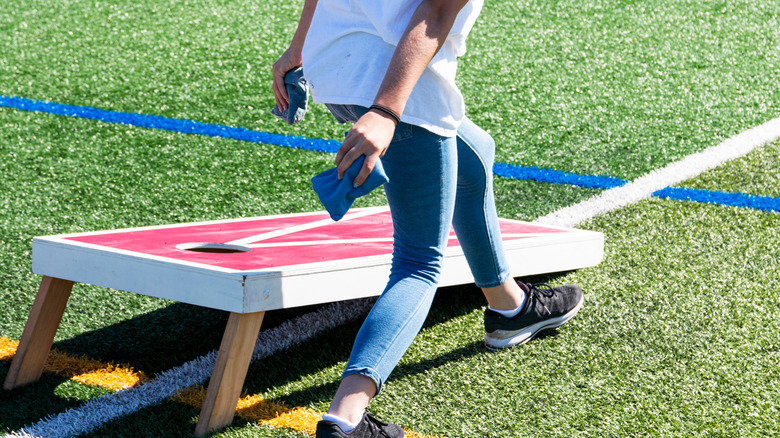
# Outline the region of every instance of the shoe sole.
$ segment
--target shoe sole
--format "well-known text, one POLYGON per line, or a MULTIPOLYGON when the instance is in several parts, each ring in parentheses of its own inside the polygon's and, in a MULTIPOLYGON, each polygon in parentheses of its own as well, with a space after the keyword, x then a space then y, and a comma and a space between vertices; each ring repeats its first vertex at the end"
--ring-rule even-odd
POLYGON ((584 302, 584 295, 576 306, 571 310, 562 316, 545 320, 519 330, 510 331, 500 330, 485 334, 484 341, 486 348, 493 351, 508 348, 526 343, 532 339, 540 332, 544 330, 558 327, 564 324, 573 318, 580 310, 584 302))

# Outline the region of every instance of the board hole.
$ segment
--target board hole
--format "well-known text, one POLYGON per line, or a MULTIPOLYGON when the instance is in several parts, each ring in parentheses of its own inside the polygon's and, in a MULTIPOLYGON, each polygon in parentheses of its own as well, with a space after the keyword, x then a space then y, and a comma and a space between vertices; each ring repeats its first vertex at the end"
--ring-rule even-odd
POLYGON ((188 243, 177 245, 176 248, 182 250, 196 252, 221 254, 236 253, 243 253, 251 251, 251 248, 245 246, 220 243, 213 243, 202 242, 198 243, 188 243))

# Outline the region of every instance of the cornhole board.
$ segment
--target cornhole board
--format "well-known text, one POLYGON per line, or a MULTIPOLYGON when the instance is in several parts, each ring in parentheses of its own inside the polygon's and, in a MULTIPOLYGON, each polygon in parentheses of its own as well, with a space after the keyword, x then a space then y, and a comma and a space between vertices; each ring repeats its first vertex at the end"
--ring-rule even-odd
MULTIPOLYGON (((232 421, 264 312, 270 310, 339 301, 379 295, 388 279, 392 250, 392 222, 387 207, 352 209, 340 222, 333 222, 326 212, 305 213, 38 237, 33 239, 32 270, 44 277, 4 385, 10 389, 38 380, 74 283, 80 282, 228 311, 230 315, 196 430, 198 436, 223 427, 232 421)), ((504 246, 513 276, 522 276, 571 270, 597 265, 603 258, 604 236, 596 232, 501 219, 500 224, 504 246)), ((467 263, 455 236, 451 233, 440 284, 446 286, 473 282, 467 263)))

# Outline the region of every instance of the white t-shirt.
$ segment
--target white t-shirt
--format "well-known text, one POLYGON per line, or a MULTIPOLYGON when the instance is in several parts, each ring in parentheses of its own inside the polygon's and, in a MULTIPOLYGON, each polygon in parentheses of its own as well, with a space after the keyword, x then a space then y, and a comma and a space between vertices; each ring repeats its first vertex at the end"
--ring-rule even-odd
MULTIPOLYGON (((395 49, 421 0, 319 0, 303 49, 303 69, 312 89, 313 100, 318 103, 353 104, 368 107, 372 105, 395 49)), ((444 44, 426 68, 412 92, 401 117, 402 121, 425 128, 437 134, 450 137, 454 136, 465 114, 463 98, 455 83, 457 58, 465 53, 466 38, 482 8, 483 0, 471 0, 460 12, 444 44)))

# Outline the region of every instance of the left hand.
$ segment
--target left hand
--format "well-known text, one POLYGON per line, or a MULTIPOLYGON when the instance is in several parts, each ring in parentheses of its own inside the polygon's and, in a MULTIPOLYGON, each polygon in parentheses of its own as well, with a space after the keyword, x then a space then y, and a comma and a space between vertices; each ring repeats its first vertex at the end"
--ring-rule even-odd
POLYGON ((282 111, 288 110, 289 105, 289 98, 284 81, 286 73, 302 65, 301 55, 299 51, 295 50, 292 47, 287 49, 277 61, 273 65, 272 71, 273 73, 273 91, 277 106, 282 111))
POLYGON ((337 167, 339 180, 343 179, 346 171, 354 161, 362 155, 366 156, 363 166, 357 176, 353 181, 353 186, 358 187, 363 184, 373 170, 377 160, 384 155, 393 137, 396 125, 394 120, 388 115, 378 111, 372 110, 363 115, 351 128, 336 155, 335 163, 337 167))

